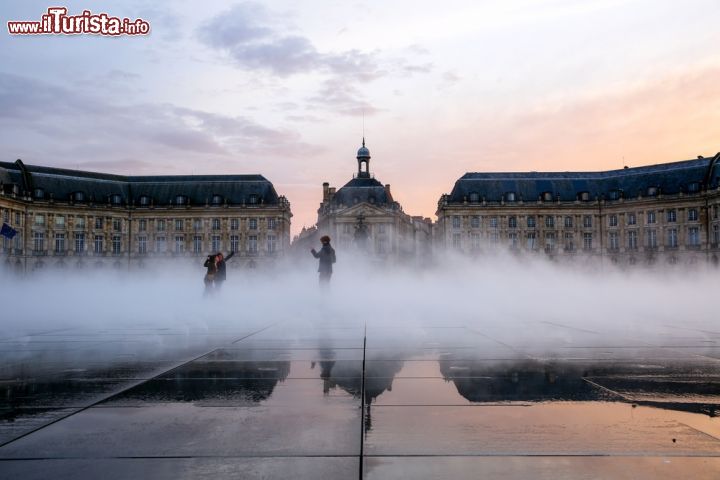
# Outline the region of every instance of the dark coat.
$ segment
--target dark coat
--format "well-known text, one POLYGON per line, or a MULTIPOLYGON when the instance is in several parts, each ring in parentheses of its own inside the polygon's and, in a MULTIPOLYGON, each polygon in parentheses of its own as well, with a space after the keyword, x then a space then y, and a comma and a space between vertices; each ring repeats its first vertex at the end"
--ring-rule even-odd
POLYGON ((209 256, 205 261, 204 265, 207 269, 206 275, 215 275, 218 271, 217 261, 213 262, 211 258, 209 256))
POLYGON ((323 273, 332 273, 332 264, 336 262, 336 257, 334 249, 328 244, 324 244, 319 252, 313 251, 311 252, 315 258, 319 258, 319 265, 318 272, 323 273))
POLYGON ((217 263, 217 270, 216 281, 222 281, 226 280, 226 261, 231 259, 235 252, 231 252, 228 256, 224 257, 225 258, 217 263))

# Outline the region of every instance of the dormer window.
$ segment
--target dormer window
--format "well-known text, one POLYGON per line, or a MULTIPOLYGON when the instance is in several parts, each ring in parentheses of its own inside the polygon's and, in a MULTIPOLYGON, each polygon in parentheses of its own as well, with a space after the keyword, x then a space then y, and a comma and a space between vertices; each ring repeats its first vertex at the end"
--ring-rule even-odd
POLYGON ((578 193, 578 199, 581 201, 588 201, 590 200, 590 196, 589 192, 585 191, 578 193))
POLYGON ((543 202, 552 202, 553 198, 552 192, 543 192, 541 196, 543 202))
POLYGON ((110 198, 110 202, 114 205, 119 205, 122 203, 122 199, 121 195, 117 194, 113 194, 110 198))
POLYGON ((185 205, 188 203, 188 199, 186 196, 182 195, 177 195, 175 198, 175 205, 185 205))
POLYGON ((609 192, 609 199, 612 200, 618 200, 620 197, 620 190, 614 189, 609 192))
POLYGON ((33 195, 35 199, 41 200, 45 198, 45 193, 43 189, 39 188, 38 188, 34 190, 34 194, 33 195))
POLYGON ((257 194, 251 194, 249 197, 249 204, 257 204, 258 202, 258 198, 257 194))
POLYGON ((471 192, 469 195, 469 201, 472 203, 478 203, 480 199, 480 197, 479 193, 475 192, 471 192))
POLYGON ((73 201, 78 202, 84 202, 85 200, 85 196, 83 192, 78 191, 73 193, 72 196, 73 201))
POLYGON ((374 196, 370 196, 368 200, 369 200, 369 203, 374 204, 375 202, 375 198, 374 196))
POLYGON ((150 204, 150 197, 146 195, 143 195, 139 197, 139 205, 142 206, 149 206, 150 204))
POLYGON ((657 186, 651 186, 647 188, 647 196, 657 196, 659 190, 657 186))
POLYGON ((3 193, 10 194, 16 194, 16 195, 20 193, 20 189, 18 185, 16 184, 0 184, 0 189, 1 189, 3 193))
POLYGON ((515 202, 516 200, 516 196, 515 192, 507 192, 505 196, 506 201, 509 202, 515 202))
POLYGON ((700 184, 697 182, 691 182, 693 183, 688 184, 687 189, 689 193, 695 193, 699 192, 700 188, 700 184))
POLYGON ((212 196, 212 205, 221 205, 223 201, 223 197, 220 195, 216 195, 218 194, 212 196))

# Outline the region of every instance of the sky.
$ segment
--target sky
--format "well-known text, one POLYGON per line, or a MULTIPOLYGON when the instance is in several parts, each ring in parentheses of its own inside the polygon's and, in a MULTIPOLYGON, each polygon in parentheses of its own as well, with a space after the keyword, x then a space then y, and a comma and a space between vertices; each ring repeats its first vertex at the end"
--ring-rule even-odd
POLYGON ((602 170, 712 156, 720 149, 720 2, 714 0, 505 0, 385 1, 277 0, 257 2, 127 0, 61 3, 74 15, 84 10, 149 21, 152 32, 146 36, 10 36, 5 22, 38 19, 52 3, 27 0, 1 3, 0 14, 4 31, 0 36, 0 144, 3 162, 21 158, 25 163, 125 174, 220 174, 261 173, 292 203, 293 233, 316 222, 323 181, 340 188, 358 168, 355 156, 364 134, 372 156, 369 169, 381 183, 388 184, 406 213, 434 218, 439 195, 450 192, 455 181, 467 171, 567 171, 602 170))

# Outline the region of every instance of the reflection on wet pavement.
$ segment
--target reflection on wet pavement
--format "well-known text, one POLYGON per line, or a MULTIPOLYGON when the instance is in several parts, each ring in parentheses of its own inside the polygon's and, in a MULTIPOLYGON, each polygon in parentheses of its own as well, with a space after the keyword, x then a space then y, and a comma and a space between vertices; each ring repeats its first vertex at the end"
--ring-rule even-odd
POLYGON ((571 478, 581 468, 586 478, 720 478, 720 372, 714 344, 702 333, 694 337, 686 331, 673 342, 663 336, 596 341, 592 332, 543 323, 543 337, 507 336, 505 331, 458 326, 426 327, 415 333, 377 327, 367 330, 367 348, 363 348, 364 328, 290 323, 255 332, 231 328, 199 334, 143 327, 134 332, 60 330, 0 341, 0 474, 42 479, 51 468, 55 478, 93 478, 104 468, 114 469, 108 478, 121 478, 146 468, 159 478, 192 478, 193 474, 315 478, 350 478, 361 474, 367 478, 476 478, 479 471, 486 478, 571 478))

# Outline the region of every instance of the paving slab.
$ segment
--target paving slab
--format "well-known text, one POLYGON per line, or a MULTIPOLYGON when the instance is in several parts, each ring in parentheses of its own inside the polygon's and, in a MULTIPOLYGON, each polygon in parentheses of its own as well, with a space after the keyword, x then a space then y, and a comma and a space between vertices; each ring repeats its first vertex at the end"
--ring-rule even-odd
POLYGON ((720 477, 720 458, 692 457, 569 457, 513 456, 491 457, 436 456, 428 457, 370 457, 365 458, 365 478, 382 480, 405 479, 430 480, 462 479, 507 480, 633 480, 642 479, 665 480, 691 479, 696 480, 715 480, 720 477))
POLYGON ((218 407, 198 406, 191 403, 169 403, 137 408, 109 407, 88 409, 0 448, 0 458, 70 458, 224 456, 279 456, 332 455, 349 456, 358 454, 360 445, 360 410, 353 399, 327 397, 321 404, 280 407, 255 406, 247 407, 218 407))
POLYGON ((97 479, 110 480, 144 479, 163 480, 190 480, 203 479, 214 480, 230 478, 285 479, 311 480, 324 479, 345 479, 358 478, 358 456, 344 457, 340 456, 334 457, 313 456, 311 457, 272 457, 194 458, 62 459, 26 460, 0 460, 0 478, 21 478, 25 480, 45 480, 49 478, 57 480, 97 479))
POLYGON ((415 406, 409 407, 371 406, 372 427, 366 434, 366 450, 369 455, 575 455, 695 455, 720 456, 720 439, 687 425, 697 417, 692 413, 672 411, 617 402, 550 402, 545 403, 480 406, 415 406))

